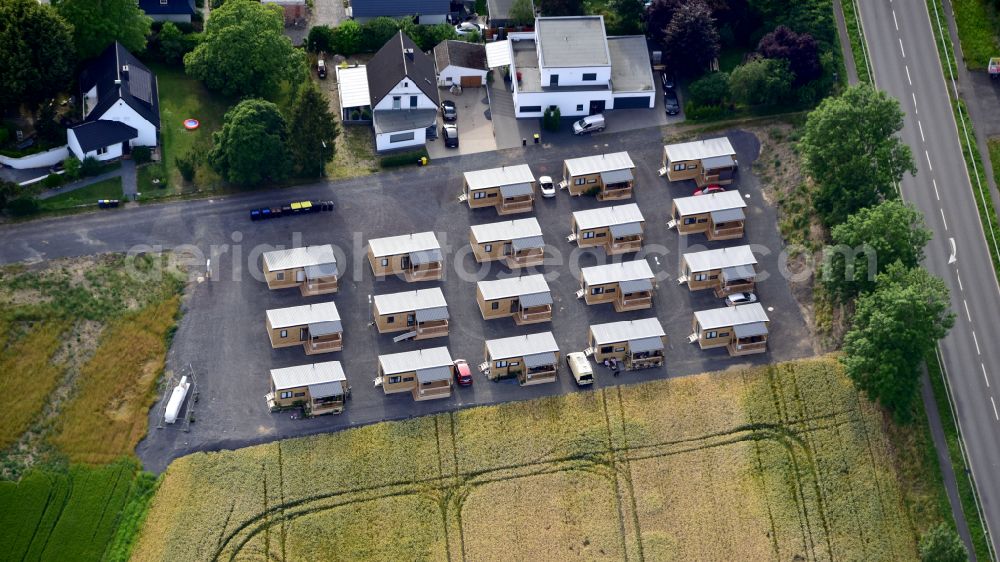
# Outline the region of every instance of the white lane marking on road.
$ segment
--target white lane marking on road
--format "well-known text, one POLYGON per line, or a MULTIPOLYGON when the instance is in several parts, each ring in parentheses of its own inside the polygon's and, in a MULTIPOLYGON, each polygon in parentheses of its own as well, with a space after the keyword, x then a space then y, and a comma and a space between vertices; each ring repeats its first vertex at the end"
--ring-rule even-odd
POLYGON ((948 227, 946 219, 942 208, 940 211, 945 230, 947 231, 949 230, 948 227))
POLYGON ((910 73, 908 69, 908 65, 904 65, 904 69, 905 68, 908 81, 909 85, 912 86, 912 81, 910 75, 910 73))
POLYGON ((892 10, 892 13, 895 27, 897 32, 899 31, 898 21, 897 20, 896 15, 894 10, 892 10))
POLYGON ((933 167, 929 156, 929 152, 925 149, 925 156, 928 163, 929 169, 931 171, 933 171, 933 167))
POLYGON ((990 386, 989 380, 987 374, 984 363, 981 363, 981 366, 984 377, 985 382, 987 387, 989 388, 990 386))
POLYGON ((996 405, 993 397, 991 396, 990 398, 994 413, 995 419, 999 421, 1000 421, 1000 415, 998 415, 998 413, 996 405))
POLYGON ((949 243, 951 248, 951 252, 949 256, 948 263, 949 265, 957 262, 957 248, 955 240, 953 237, 949 237, 949 243))
POLYGON ((980 347, 979 346, 977 337, 975 331, 972 332, 975 346, 977 351, 977 355, 981 355, 980 347))
POLYGON ((963 285, 959 274, 956 271, 956 276, 960 291, 964 291, 963 285))
POLYGON ((899 44, 901 52, 903 58, 906 58, 905 52, 901 38, 899 38, 899 44))
POLYGON ((937 184, 936 183, 936 179, 932 179, 932 183, 935 193, 937 200, 940 201, 940 196, 938 192, 937 184))
POLYGON ((912 100, 913 98, 914 110, 914 114, 917 115, 919 114, 919 110, 917 106, 916 95, 915 97, 915 92, 911 92, 912 100))
POLYGON ((967 300, 963 299, 963 302, 968 321, 971 323, 971 315, 967 302, 967 300))
POLYGON ((926 142, 925 139, 924 132, 922 128, 922 122, 918 120, 918 125, 921 138, 922 142, 926 142))

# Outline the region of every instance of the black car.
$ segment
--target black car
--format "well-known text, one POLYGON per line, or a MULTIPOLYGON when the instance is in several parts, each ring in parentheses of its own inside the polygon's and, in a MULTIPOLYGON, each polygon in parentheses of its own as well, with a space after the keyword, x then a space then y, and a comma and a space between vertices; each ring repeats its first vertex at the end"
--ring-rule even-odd
POLYGON ((453 122, 457 120, 457 109, 456 105, 453 101, 449 100, 441 101, 441 106, 443 118, 444 122, 453 122))
POLYGON ((667 115, 676 115, 680 113, 680 102, 674 89, 664 90, 664 106, 667 115))
POLYGON ((458 131, 456 125, 442 125, 442 137, 447 148, 458 148, 459 144, 458 131))

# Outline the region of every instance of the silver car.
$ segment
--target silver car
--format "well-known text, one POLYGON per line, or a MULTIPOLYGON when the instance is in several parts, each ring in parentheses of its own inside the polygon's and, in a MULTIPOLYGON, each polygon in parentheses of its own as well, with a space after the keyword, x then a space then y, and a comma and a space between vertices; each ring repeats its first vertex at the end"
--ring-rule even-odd
POLYGON ((757 302, 757 296, 753 293, 742 292, 744 293, 734 293, 726 297, 726 306, 732 307, 745 304, 749 304, 757 302))

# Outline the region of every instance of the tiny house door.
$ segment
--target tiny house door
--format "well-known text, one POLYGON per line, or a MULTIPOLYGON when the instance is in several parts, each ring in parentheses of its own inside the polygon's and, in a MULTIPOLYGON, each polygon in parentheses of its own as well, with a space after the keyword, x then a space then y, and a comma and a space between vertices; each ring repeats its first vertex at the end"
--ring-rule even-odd
POLYGON ((401 267, 404 269, 409 269, 411 266, 410 258, 407 256, 403 256, 401 259, 401 267))
POLYGON ((510 301, 511 303, 510 311, 515 314, 519 309, 519 299, 515 298, 510 301))
POLYGON ((305 274, 304 270, 300 270, 296 272, 296 282, 300 282, 300 283, 305 281, 305 274))

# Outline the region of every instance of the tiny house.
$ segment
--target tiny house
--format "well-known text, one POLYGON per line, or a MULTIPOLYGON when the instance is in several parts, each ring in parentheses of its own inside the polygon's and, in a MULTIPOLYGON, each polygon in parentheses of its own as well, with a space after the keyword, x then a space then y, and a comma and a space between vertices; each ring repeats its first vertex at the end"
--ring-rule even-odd
POLYGON ((517 268, 541 265, 545 256, 545 245, 540 226, 536 218, 527 218, 473 226, 470 229, 470 243, 478 263, 503 260, 509 268, 517 268))
POLYGON ((278 348, 298 345, 302 345, 307 355, 339 351, 343 350, 343 325, 336 305, 333 301, 266 311, 266 325, 272 348, 278 348))
POLYGON ((332 246, 326 244, 267 252, 263 254, 263 272, 269 289, 277 289, 299 287, 303 297, 337 292, 338 269, 332 246))
POLYGON ((391 275, 403 275, 407 282, 440 280, 443 275, 443 254, 434 232, 429 231, 369 240, 368 259, 375 277, 385 277, 391 275))
POLYGON ((739 191, 726 191, 696 196, 676 198, 672 202, 671 219, 667 224, 668 228, 677 228, 680 235, 704 234, 708 240, 720 240, 743 238, 746 217, 744 211, 746 204, 739 191))
POLYGON ((616 200, 632 198, 633 190, 635 166, 627 152, 604 154, 564 160, 563 177, 560 187, 568 190, 571 195, 577 196, 590 193, 596 194, 598 200, 616 200))
POLYGON ((450 397, 453 382, 454 364, 447 347, 443 346, 393 354, 380 355, 378 359, 378 377, 375 385, 381 386, 385 394, 411 392, 415 401, 450 397))
POLYGON ((577 294, 589 305, 612 303, 617 312, 622 312, 650 308, 652 304, 655 277, 646 259, 637 259, 632 261, 588 267, 581 270, 581 287, 577 294))
POLYGON ((528 165, 522 164, 491 169, 465 172, 462 197, 472 209, 488 207, 495 207, 498 213, 502 215, 527 212, 532 212, 535 198, 535 179, 528 165))
POLYGON ((626 370, 630 370, 664 366, 665 333, 658 319, 653 317, 644 319, 591 325, 589 332, 589 344, 588 355, 593 355, 595 360, 599 362, 611 359, 622 362, 626 370))
POLYGON ((702 350, 720 347, 726 347, 731 357, 767 352, 767 343, 769 319, 760 302, 734 306, 694 312, 693 333, 688 337, 691 343, 697 342, 702 350))
POLYGON ((536 274, 491 281, 481 281, 477 283, 477 301, 484 320, 489 320, 498 318, 513 317, 517 325, 551 321, 553 300, 547 283, 543 274, 536 274))
POLYGON ((373 311, 374 322, 380 334, 404 332, 393 341, 409 339, 417 340, 447 336, 449 332, 449 314, 444 294, 440 288, 433 288, 379 295, 374 296, 373 311))
POLYGON ((576 211, 572 215, 572 233, 567 237, 568 241, 577 243, 580 248, 602 246, 608 255, 637 252, 642 248, 644 219, 637 204, 630 204, 576 211))
POLYGON ((664 146, 662 167, 659 171, 660 176, 665 176, 671 181, 694 180, 697 186, 701 187, 712 184, 725 185, 732 183, 738 167, 735 150, 726 136, 717 138, 694 141, 664 146))
POLYGON ((686 283, 691 291, 713 289, 717 298, 740 292, 753 292, 757 276, 756 267, 757 262, 749 245, 744 245, 705 251, 688 253, 682 255, 681 274, 678 280, 680 284, 686 283))
POLYGON ((303 408, 306 415, 312 416, 333 413, 339 414, 343 411, 346 399, 350 396, 350 388, 340 361, 325 362, 270 370, 271 391, 266 397, 268 406, 273 412, 289 408, 303 408))
POLYGON ((538 333, 485 341, 485 371, 488 377, 493 380, 502 378, 515 377, 522 386, 556 381, 557 376, 559 349, 552 332, 538 333))

